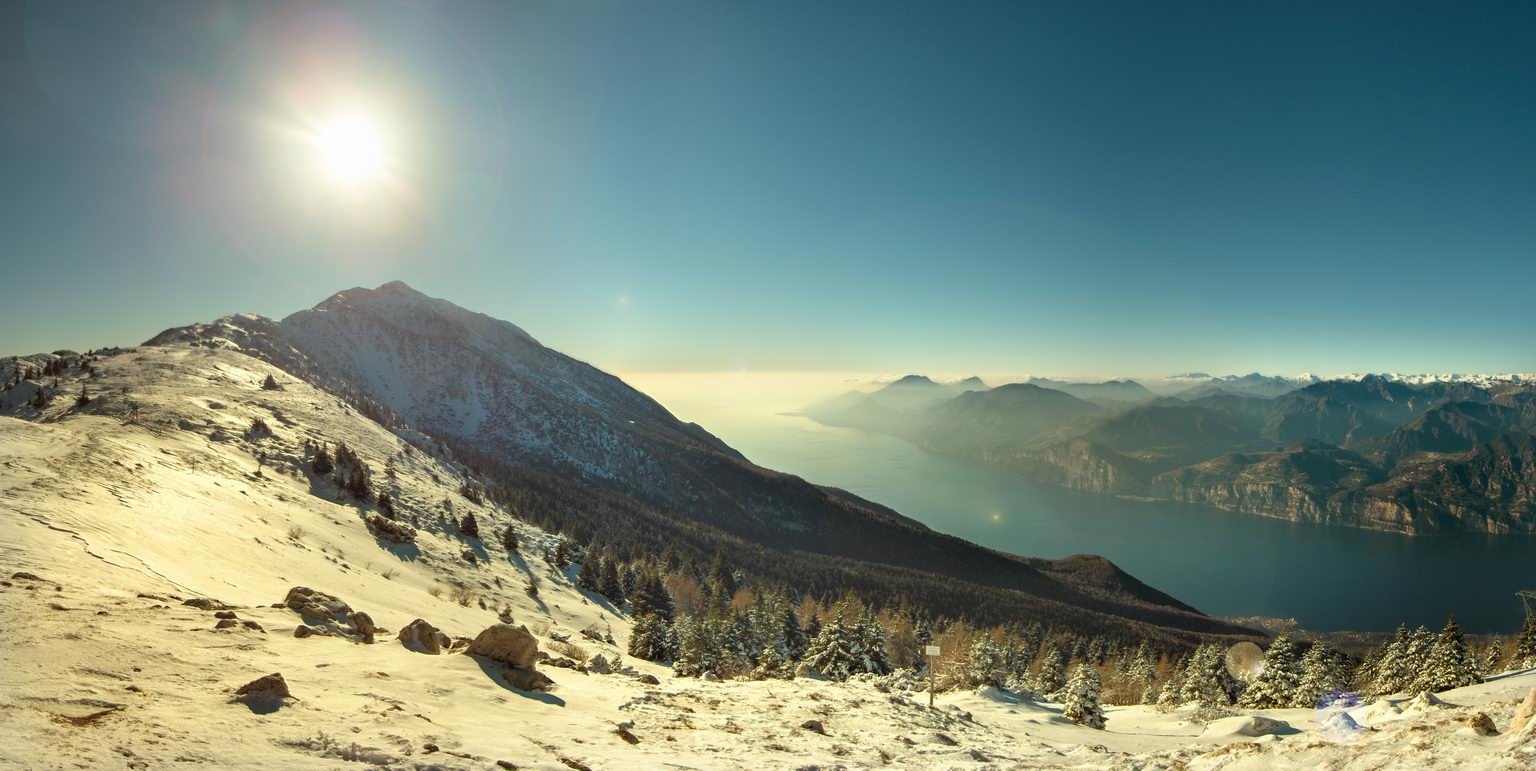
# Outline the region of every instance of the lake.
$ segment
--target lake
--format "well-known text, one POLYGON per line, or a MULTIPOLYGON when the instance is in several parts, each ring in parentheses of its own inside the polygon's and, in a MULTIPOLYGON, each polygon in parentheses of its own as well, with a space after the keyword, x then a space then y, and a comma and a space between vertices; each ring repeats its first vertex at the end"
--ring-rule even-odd
POLYGON ((1077 553, 1101 554, 1143 581, 1211 615, 1295 618, 1305 629, 1385 631, 1402 622, 1438 629, 1452 610, 1467 632, 1517 632, 1524 615, 1515 590, 1536 587, 1536 536, 1415 536, 1293 523, 1180 503, 1127 501, 1039 484, 974 462, 928 453, 901 439, 849 429, 824 426, 792 413, 813 399, 847 388, 848 376, 792 373, 632 373, 622 376, 685 420, 697 422, 762 466, 795 474, 815 483, 839 487, 892 508, 931 527, 1003 551, 1051 559, 1077 553))

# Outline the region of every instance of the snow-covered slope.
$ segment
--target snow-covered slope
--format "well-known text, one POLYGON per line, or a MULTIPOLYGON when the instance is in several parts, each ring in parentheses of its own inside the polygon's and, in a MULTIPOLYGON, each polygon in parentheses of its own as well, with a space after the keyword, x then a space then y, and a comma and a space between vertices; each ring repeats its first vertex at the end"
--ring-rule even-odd
POLYGON ((1301 732, 1252 737, 1225 721, 1211 728, 1145 707, 1109 708, 1106 732, 1073 725, 1060 717, 1060 705, 1031 703, 994 690, 941 694, 933 711, 920 693, 879 690, 870 682, 682 680, 647 662, 626 661, 627 675, 543 667, 558 684, 547 694, 508 688, 494 664, 462 653, 431 655, 407 649, 391 633, 422 617, 452 635, 472 636, 507 615, 536 632, 542 648, 566 652, 561 637, 613 662, 628 637, 629 621, 599 599, 585 595, 541 556, 555 538, 459 494, 462 470, 409 445, 333 397, 249 356, 218 348, 150 347, 101 357, 93 379, 73 370, 60 378, 65 393, 89 385, 87 404, 60 398, 41 410, 15 403, 0 413, 0 560, 0 767, 405 768, 682 768, 915 767, 1235 768, 1528 767, 1536 758, 1536 739, 1478 735, 1462 721, 1479 710, 1505 728, 1517 699, 1536 685, 1536 672, 1513 673, 1491 683, 1440 695, 1458 708, 1397 702, 1359 709, 1357 719, 1375 728, 1350 746, 1321 741, 1305 711, 1268 712, 1301 732), (413 545, 395 545, 371 536, 356 505, 338 501, 329 482, 307 472, 308 442, 353 447, 418 531, 413 545), (279 604, 294 585, 329 592, 368 614, 383 631, 372 645, 334 636, 294 637, 301 617, 279 604), (274 710, 231 700, 238 686, 272 672, 281 672, 294 697, 274 710), (195 597, 233 605, 237 624, 221 630, 215 611, 183 604, 195 597), (514 527, 522 543, 517 554, 493 545, 503 527, 514 527), (463 535, 452 521, 473 512, 485 541, 463 535), (581 636, 587 628, 613 634, 614 645, 581 636), (270 374, 282 390, 260 388, 270 374), (270 430, 249 430, 258 417, 270 430))

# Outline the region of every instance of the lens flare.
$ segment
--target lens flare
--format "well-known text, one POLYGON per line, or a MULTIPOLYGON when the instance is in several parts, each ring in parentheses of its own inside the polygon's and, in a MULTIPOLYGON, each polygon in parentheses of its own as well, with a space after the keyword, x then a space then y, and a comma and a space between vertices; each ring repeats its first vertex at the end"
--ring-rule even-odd
POLYGON ((323 168, 332 179, 348 187, 358 187, 377 183, 385 177, 388 167, 388 145, 384 131, 378 122, 361 115, 349 114, 335 117, 321 125, 311 139, 311 143, 323 168))

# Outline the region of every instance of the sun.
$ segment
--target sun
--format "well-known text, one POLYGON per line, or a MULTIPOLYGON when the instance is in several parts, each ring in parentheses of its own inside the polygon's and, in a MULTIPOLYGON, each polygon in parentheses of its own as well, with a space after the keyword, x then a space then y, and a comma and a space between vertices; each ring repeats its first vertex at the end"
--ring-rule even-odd
POLYGON ((334 180, 348 187, 362 187, 378 183, 387 175, 389 161, 388 143, 383 127, 375 120, 361 114, 343 114, 322 123, 310 138, 317 158, 328 175, 334 180))

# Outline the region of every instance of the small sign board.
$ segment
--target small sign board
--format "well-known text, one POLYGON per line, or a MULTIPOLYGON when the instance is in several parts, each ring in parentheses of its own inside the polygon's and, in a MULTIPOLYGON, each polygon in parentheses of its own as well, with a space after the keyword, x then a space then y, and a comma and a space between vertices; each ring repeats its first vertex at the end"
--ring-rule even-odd
POLYGON ((930 657, 936 657, 940 655, 940 647, 935 645, 928 645, 926 648, 926 655, 930 657))

